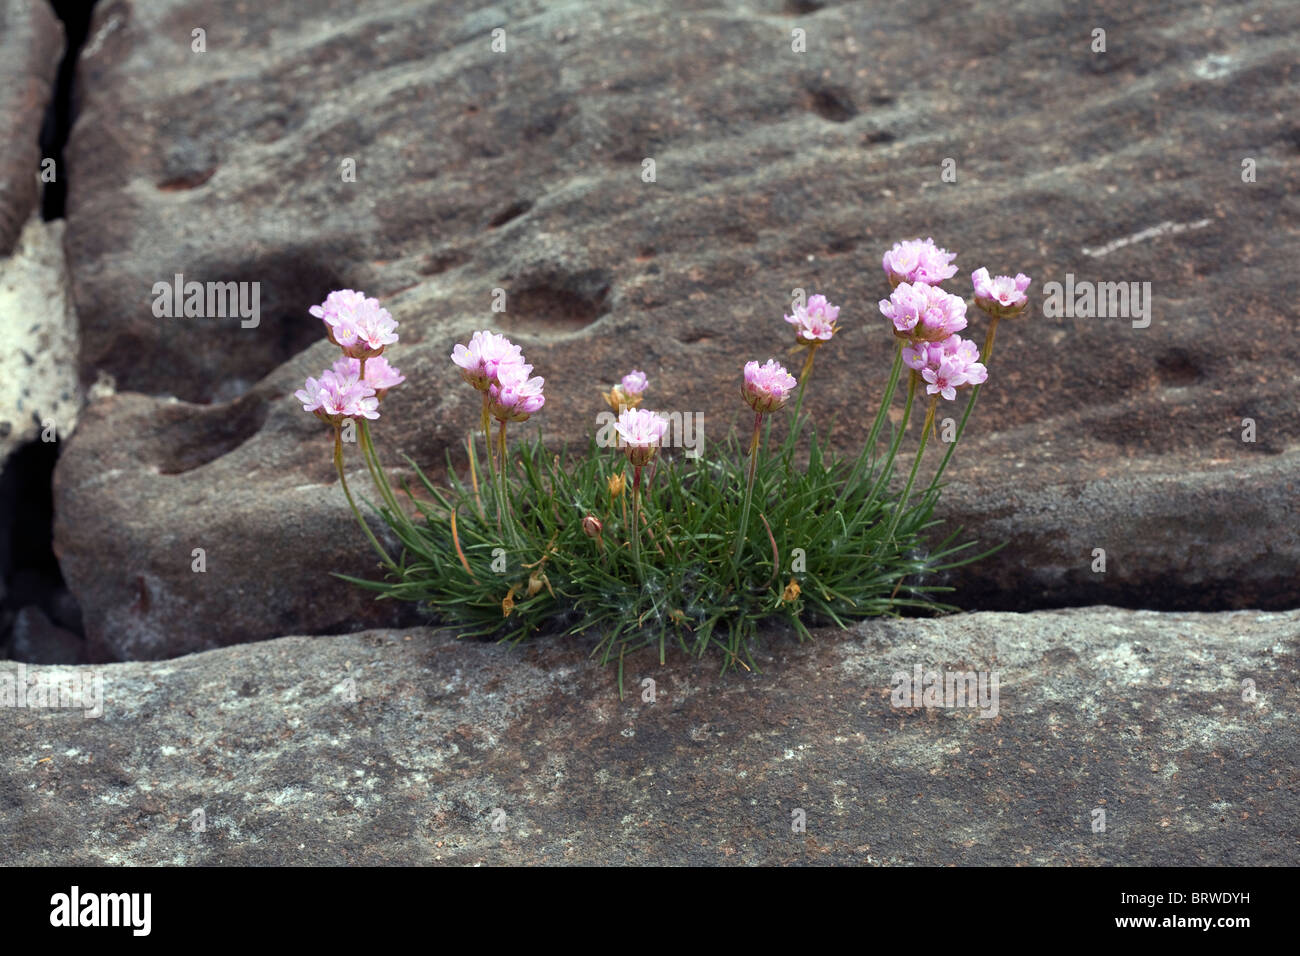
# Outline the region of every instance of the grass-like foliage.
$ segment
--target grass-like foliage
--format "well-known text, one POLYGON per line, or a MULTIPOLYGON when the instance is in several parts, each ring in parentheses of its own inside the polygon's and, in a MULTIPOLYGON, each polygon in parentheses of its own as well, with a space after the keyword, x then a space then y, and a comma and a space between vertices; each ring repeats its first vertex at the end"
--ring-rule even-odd
POLYGON ((747 448, 734 435, 695 458, 665 446, 669 420, 640 408, 647 378, 634 370, 604 397, 619 413, 617 423, 592 435, 582 451, 565 442, 549 450, 542 437, 511 445, 505 430, 543 408, 542 379, 534 378, 519 349, 502 336, 482 331, 452 356, 464 379, 483 394, 480 428, 447 462, 445 481, 436 482, 408 458, 414 477, 395 488, 377 455, 369 427, 385 391, 404 379, 377 354, 396 339, 395 324, 376 301, 348 291, 332 294, 319 311, 346 357, 296 396, 335 428, 335 463, 348 502, 382 562, 382 579, 344 578, 384 599, 417 602, 460 633, 517 642, 535 635, 594 633, 600 659, 622 663, 628 650, 656 647, 662 663, 671 644, 694 656, 716 651, 723 667, 753 667, 753 639, 765 627, 782 623, 805 639, 811 627, 886 615, 950 611, 934 575, 985 556, 933 517, 945 471, 975 404, 999 319, 1023 313, 1028 277, 975 275, 976 303, 992 318, 982 351, 955 333, 966 326, 965 301, 903 271, 945 268, 952 255, 920 241, 895 247, 885 264, 895 291, 880 309, 893 323, 899 344, 869 432, 856 455, 839 457, 803 414, 816 351, 839 331, 836 308, 817 295, 787 316, 806 355, 798 381, 776 362, 747 364, 741 394, 755 413, 747 448), (370 528, 347 484, 342 450, 353 432, 377 494, 366 502, 401 544, 390 552, 370 528), (935 431, 937 403, 970 386, 967 409, 927 484, 917 487, 919 465, 935 431), (904 481, 895 466, 909 430, 915 449, 904 481), (902 423, 885 427, 906 374, 902 423), (911 422, 917 397, 928 400, 920 428, 911 422), (780 414, 787 425, 772 442, 772 421, 780 414))

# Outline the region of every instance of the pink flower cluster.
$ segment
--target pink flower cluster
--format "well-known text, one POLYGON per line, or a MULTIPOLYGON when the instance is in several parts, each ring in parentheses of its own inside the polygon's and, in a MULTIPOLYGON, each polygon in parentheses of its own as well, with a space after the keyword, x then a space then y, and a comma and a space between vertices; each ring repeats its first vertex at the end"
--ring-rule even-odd
POLYGON ((903 360, 908 367, 920 373, 927 386, 927 395, 939 394, 947 400, 955 400, 956 388, 967 385, 983 384, 987 378, 987 370, 981 362, 979 348, 973 341, 963 339, 955 334, 939 343, 919 342, 903 349, 903 360))
MULTIPOLYGON (((966 300, 941 289, 937 285, 956 274, 955 254, 937 247, 931 239, 898 242, 884 257, 883 266, 893 288, 889 299, 879 301, 880 312, 892 322, 895 335, 908 343, 903 352, 904 362, 927 382, 927 393, 952 400, 961 386, 982 384, 988 377, 977 346, 956 334, 967 327, 966 300)), ((1028 275, 991 277, 985 267, 971 273, 976 305, 996 319, 1020 314, 1027 307, 1026 291, 1031 281, 1028 275)))
POLYGON ((957 255, 937 247, 932 238, 901 241, 895 244, 883 257, 882 264, 892 286, 902 283, 921 283, 936 285, 954 276, 958 269, 953 263, 957 255))
POLYGON ((385 347, 398 341, 396 330, 398 324, 387 310, 381 307, 377 299, 365 296, 364 293, 348 289, 331 292, 323 303, 309 308, 310 314, 324 321, 331 342, 341 347, 346 355, 359 359, 379 355, 385 347))
POLYGON ((473 334, 468 345, 457 343, 450 357, 465 381, 486 394, 490 413, 501 422, 523 422, 545 405, 544 378, 530 376, 534 366, 525 362, 520 347, 502 335, 484 329, 473 334))
POLYGON ((758 413, 763 414, 778 410, 786 404, 797 385, 796 378, 774 359, 770 359, 762 366, 756 361, 749 361, 744 368, 744 381, 742 387, 742 394, 746 402, 758 413))
POLYGON ((784 315, 785 321, 795 327, 797 341, 801 344, 819 343, 830 340, 838 330, 836 322, 840 308, 831 304, 824 295, 812 295, 805 306, 795 306, 794 315, 784 315))
POLYGON ((939 342, 967 327, 966 301, 935 286, 919 282, 915 283, 902 282, 895 287, 889 299, 879 302, 880 311, 893 322, 896 336, 912 341, 939 342))
POLYGON ((352 290, 332 291, 323 304, 311 307, 310 313, 325 322, 330 340, 341 348, 345 354, 317 378, 307 377, 303 388, 293 393, 305 409, 337 427, 347 418, 377 419, 379 404, 388 390, 405 381, 405 377, 380 354, 387 346, 397 342, 396 322, 377 300, 352 290))

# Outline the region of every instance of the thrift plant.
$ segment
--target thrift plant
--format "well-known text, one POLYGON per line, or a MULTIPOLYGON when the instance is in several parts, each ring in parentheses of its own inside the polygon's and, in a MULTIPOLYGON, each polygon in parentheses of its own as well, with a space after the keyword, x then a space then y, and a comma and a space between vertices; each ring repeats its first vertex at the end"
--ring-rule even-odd
POLYGON ((804 416, 816 352, 839 334, 839 308, 817 294, 785 316, 804 358, 797 378, 774 358, 738 367, 739 394, 755 416, 747 447, 733 435, 712 459, 677 457, 666 447, 670 418, 642 407, 650 382, 643 370, 631 370, 602 397, 619 414, 604 445, 593 435, 584 453, 546 451, 540 438, 511 444, 507 428, 545 410, 545 383, 515 344, 500 334, 479 330, 449 356, 466 384, 481 393, 481 454, 471 432, 462 458, 449 456, 447 485, 436 485, 408 458, 418 482, 395 489, 372 443, 369 422, 378 419, 385 393, 405 380, 382 353, 398 341, 397 324, 377 300, 351 290, 336 291, 312 309, 343 356, 294 396, 334 430, 334 458, 344 496, 381 562, 383 579, 344 578, 389 599, 418 602, 465 635, 493 635, 512 642, 543 632, 598 635, 597 656, 621 663, 627 649, 656 645, 661 662, 670 641, 692 654, 721 651, 723 667, 752 667, 751 643, 761 625, 783 622, 804 638, 812 626, 883 615, 956 610, 936 600, 933 574, 980 558, 954 533, 937 540, 935 510, 943 475, 984 383, 999 319, 1024 315, 1030 278, 971 274, 975 305, 990 317, 982 350, 959 334, 968 327, 966 300, 940 287, 957 272, 953 255, 929 239, 898 242, 882 259, 892 293, 878 305, 898 341, 893 363, 859 452, 848 460, 835 455, 804 416), (353 440, 363 457, 378 499, 370 505, 400 543, 400 552, 387 550, 369 527, 347 483, 342 447, 353 440), (926 487, 915 490, 939 404, 969 389, 962 420, 926 487), (896 487, 894 467, 922 391, 927 405, 907 479, 896 487), (881 439, 905 367, 907 383, 901 424, 881 439), (779 446, 768 441, 774 418, 788 424, 779 446), (806 437, 806 465, 796 465, 796 446, 806 437))

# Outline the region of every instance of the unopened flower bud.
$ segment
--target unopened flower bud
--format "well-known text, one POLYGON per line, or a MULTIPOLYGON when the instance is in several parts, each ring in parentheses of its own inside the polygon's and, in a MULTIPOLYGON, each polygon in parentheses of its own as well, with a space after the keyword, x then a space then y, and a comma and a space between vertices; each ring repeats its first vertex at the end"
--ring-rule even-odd
POLYGON ((601 522, 594 515, 588 514, 583 519, 582 524, 584 532, 590 537, 595 538, 600 538, 603 527, 601 522))

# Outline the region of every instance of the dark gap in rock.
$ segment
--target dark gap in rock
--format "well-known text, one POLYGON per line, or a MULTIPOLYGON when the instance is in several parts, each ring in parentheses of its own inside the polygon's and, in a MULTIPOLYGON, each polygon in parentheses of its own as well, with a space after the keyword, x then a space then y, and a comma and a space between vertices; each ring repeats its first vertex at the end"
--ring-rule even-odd
POLYGON ((811 109, 826 120, 838 123, 846 122, 856 116, 858 111, 847 88, 835 86, 822 86, 808 90, 811 97, 811 109))
POLYGON ((42 219, 48 221, 64 218, 67 186, 64 152, 72 123, 72 98, 76 67, 82 47, 86 41, 96 0, 50 0, 53 11, 62 22, 65 34, 65 52, 58 69, 53 98, 47 109, 40 137, 42 158, 52 158, 55 162, 55 180, 45 184, 42 199, 42 219))
POLYGON ((80 607, 65 584, 53 547, 53 504, 52 479, 60 448, 59 443, 36 440, 18 448, 9 458, 0 476, 0 656, 36 663, 76 663, 84 658, 84 635, 80 607))
POLYGON ((515 202, 494 216, 488 223, 488 228, 497 228, 516 219, 528 212, 532 207, 532 202, 524 198, 515 202))

